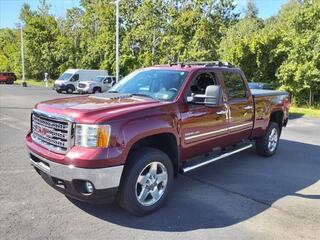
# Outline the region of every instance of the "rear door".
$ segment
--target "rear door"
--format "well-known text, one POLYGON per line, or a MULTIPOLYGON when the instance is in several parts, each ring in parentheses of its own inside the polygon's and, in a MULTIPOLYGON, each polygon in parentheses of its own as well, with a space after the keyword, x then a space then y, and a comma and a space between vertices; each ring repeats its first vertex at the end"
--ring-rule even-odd
POLYGON ((245 80, 245 77, 242 72, 236 69, 223 69, 221 72, 224 84, 224 90, 227 97, 229 119, 229 123, 228 125, 230 137, 232 138, 233 143, 237 143, 243 139, 248 139, 250 136, 252 128, 253 128, 254 114, 253 98, 245 80))

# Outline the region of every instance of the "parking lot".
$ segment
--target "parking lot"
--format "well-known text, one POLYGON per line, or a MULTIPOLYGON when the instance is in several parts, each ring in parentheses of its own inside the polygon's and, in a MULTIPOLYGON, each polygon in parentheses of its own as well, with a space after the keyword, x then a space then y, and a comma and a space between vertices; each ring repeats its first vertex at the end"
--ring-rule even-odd
POLYGON ((292 117, 283 132, 277 154, 270 158, 258 157, 252 149, 206 166, 185 175, 181 175, 176 179, 170 199, 162 209, 151 215, 140 217, 133 216, 119 208, 116 204, 92 205, 70 200, 47 185, 30 165, 24 144, 24 136, 28 131, 30 123, 30 112, 35 103, 43 100, 69 96, 65 94, 58 94, 51 89, 1 85, 0 92, 0 239, 7 239, 206 239, 319 239, 320 233, 320 120, 298 116, 292 117))

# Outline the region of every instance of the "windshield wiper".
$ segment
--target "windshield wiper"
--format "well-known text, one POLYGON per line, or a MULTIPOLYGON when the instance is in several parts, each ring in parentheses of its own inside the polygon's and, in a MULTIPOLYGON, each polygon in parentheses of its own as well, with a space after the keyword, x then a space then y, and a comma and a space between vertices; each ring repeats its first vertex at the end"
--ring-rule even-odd
POLYGON ((132 96, 138 96, 147 97, 153 99, 155 99, 153 97, 147 94, 137 93, 131 93, 132 96))
POLYGON ((110 91, 107 92, 109 93, 118 93, 118 91, 112 90, 110 91))

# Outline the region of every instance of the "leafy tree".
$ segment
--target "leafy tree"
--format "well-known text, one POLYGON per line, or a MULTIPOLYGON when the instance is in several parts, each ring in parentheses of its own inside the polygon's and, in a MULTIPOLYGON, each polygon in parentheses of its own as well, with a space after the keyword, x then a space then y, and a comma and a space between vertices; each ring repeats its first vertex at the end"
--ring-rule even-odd
POLYGON ((20 43, 20 34, 19 30, 5 28, 7 29, 0 29, 0 71, 5 71, 3 72, 11 71, 15 72, 18 76, 21 76, 21 67, 20 62, 21 64, 20 43))
POLYGON ((304 4, 295 4, 291 3, 291 12, 286 9, 280 14, 283 22, 286 21, 288 31, 283 31, 283 43, 279 47, 278 52, 285 53, 287 57, 283 64, 279 67, 277 75, 279 81, 283 84, 283 88, 287 89, 293 93, 298 104, 304 104, 313 105, 315 96, 319 95, 320 89, 320 25, 318 24, 320 20, 320 1, 305 1, 304 4))
MULTIPOLYGON (((120 13, 120 63, 121 75, 125 75, 133 70, 141 67, 170 62, 225 60, 242 68, 251 81, 265 82, 292 92, 296 103, 313 105, 320 101, 320 50, 320 9, 320 0, 289 0, 281 9, 279 13, 265 20, 257 18, 258 10, 252 0, 248 0, 243 19, 239 19, 234 0, 162 0, 121 0, 120 13)), ((65 17, 57 18, 50 14, 50 5, 44 0, 40 0, 38 9, 32 11, 27 3, 21 7, 20 18, 24 25, 26 73, 28 77, 43 79, 43 72, 49 72, 51 78, 55 78, 68 68, 108 69, 111 74, 115 74, 115 5, 111 1, 99 0, 80 0, 80 7, 68 9, 65 17)), ((0 71, 14 71, 20 76, 20 29, 0 29, 0 71)))
POLYGON ((50 76, 54 78, 59 74, 58 66, 55 53, 56 51, 56 42, 59 35, 59 31, 57 22, 53 15, 49 15, 49 6, 44 0, 40 2, 39 10, 35 12, 31 12, 28 5, 24 5, 21 13, 21 17, 25 24, 24 34, 25 38, 26 54, 26 59, 28 63, 26 66, 27 72, 29 76, 39 79, 43 78, 44 72, 48 72, 50 76))
POLYGON ((252 0, 247 0, 246 8, 245 12, 245 16, 251 18, 256 18, 258 14, 258 12, 259 12, 257 7, 252 0))
POLYGON ((259 69, 261 53, 263 45, 263 39, 261 39, 259 33, 263 29, 264 25, 262 21, 256 18, 246 17, 233 26, 227 30, 225 37, 223 37, 220 43, 219 53, 221 58, 226 61, 230 62, 242 68, 246 74, 249 79, 253 81, 260 81, 263 76, 261 76, 261 72, 259 69))

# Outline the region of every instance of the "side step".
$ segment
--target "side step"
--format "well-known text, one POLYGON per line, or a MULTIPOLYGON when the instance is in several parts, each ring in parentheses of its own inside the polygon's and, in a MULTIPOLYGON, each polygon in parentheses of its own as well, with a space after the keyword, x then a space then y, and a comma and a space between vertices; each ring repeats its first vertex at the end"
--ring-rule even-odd
POLYGON ((213 158, 208 159, 199 163, 193 164, 195 165, 190 165, 182 168, 182 173, 186 173, 195 169, 211 163, 226 157, 230 156, 234 154, 250 148, 253 147, 253 144, 249 143, 251 144, 247 144, 244 146, 242 145, 241 147, 235 148, 228 152, 225 152, 220 155, 217 156, 213 158))

